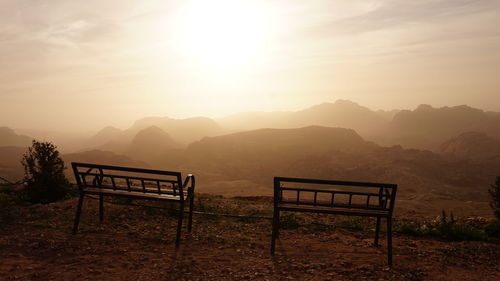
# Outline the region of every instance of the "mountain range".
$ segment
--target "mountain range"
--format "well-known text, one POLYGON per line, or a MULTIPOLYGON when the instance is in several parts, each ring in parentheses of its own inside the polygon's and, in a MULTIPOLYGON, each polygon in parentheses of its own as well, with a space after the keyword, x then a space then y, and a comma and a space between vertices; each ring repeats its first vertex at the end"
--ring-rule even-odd
POLYGON ((417 209, 425 206, 427 210, 440 211, 440 208, 455 208, 458 212, 479 210, 476 203, 480 203, 483 210, 487 210, 488 188, 498 174, 500 163, 500 157, 486 161, 472 161, 468 158, 458 158, 425 150, 405 149, 400 146, 384 147, 365 140, 352 129, 312 126, 296 129, 263 129, 207 138, 191 144, 185 149, 183 157, 175 161, 177 165, 169 164, 172 168, 196 173, 204 184, 200 189, 230 195, 232 189, 248 195, 271 195, 272 177, 277 176, 284 176, 376 181, 396 183, 400 186, 399 196, 400 208, 417 209), (225 190, 217 186, 222 182, 231 189, 225 190), (232 186, 227 182, 233 182, 232 186))
MULTIPOLYGON (((421 105, 413 111, 407 110, 403 110, 397 113, 390 123, 387 133, 388 137, 385 144, 400 144, 407 147, 436 150, 442 142, 448 139, 467 132, 480 132, 500 140, 500 113, 496 112, 487 112, 464 105, 460 106, 450 107, 434 108, 429 105, 421 105)), ((380 136, 380 139, 385 139, 380 136)))
MULTIPOLYGON (((242 113, 214 120, 202 117, 179 119, 164 117, 149 117, 138 120, 129 128, 123 130, 109 126, 105 127, 93 136, 78 140, 71 144, 78 149, 63 152, 63 157, 66 162, 76 161, 177 170, 193 173, 199 178, 199 191, 230 195, 271 195, 272 176, 289 176, 389 182, 400 184, 400 208, 431 210, 437 211, 441 208, 452 208, 474 212, 487 210, 488 186, 500 172, 500 114, 463 106, 435 108, 428 105, 422 105, 413 110, 376 111, 346 100, 340 100, 333 103, 324 103, 299 111, 242 113)), ((14 130, 4 127, 0 131, 0 175, 11 174, 13 178, 23 175, 19 160, 32 138, 16 134, 14 130)))
POLYGON ((387 126, 391 113, 384 111, 374 111, 368 108, 346 100, 338 100, 332 104, 327 102, 294 112, 254 112, 240 113, 216 120, 224 128, 235 131, 250 130, 261 128, 295 128, 313 125, 322 126, 350 128, 363 135, 374 135, 378 130, 383 129, 387 126))
POLYGON ((20 135, 16 133, 13 129, 6 127, 0 127, 0 147, 5 146, 9 146, 26 147, 30 145, 31 144, 32 138, 24 135, 20 135))

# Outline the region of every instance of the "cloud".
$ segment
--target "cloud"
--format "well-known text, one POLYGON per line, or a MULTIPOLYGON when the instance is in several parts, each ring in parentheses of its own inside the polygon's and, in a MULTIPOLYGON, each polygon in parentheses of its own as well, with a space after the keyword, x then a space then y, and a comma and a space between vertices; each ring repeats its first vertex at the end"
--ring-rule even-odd
POLYGON ((421 0, 417 1, 397 0, 380 2, 380 5, 374 5, 375 9, 369 10, 364 13, 350 17, 341 19, 335 19, 331 21, 326 21, 316 26, 312 27, 309 31, 317 35, 327 35, 333 31, 338 34, 341 33, 350 35, 360 33, 385 29, 398 28, 410 24, 422 24, 437 23, 471 15, 478 14, 495 10, 500 10, 500 2, 488 0, 421 0))
MULTIPOLYGON (((500 20, 497 16, 500 12, 500 2, 485 0, 421 0, 417 1, 399 0, 387 1, 347 1, 351 4, 346 6, 344 1, 331 1, 320 7, 332 16, 315 16, 316 20, 297 27, 287 40, 295 43, 290 46, 307 50, 299 57, 307 56, 312 64, 322 65, 345 61, 373 60, 379 58, 404 55, 417 56, 423 52, 436 52, 446 48, 458 49, 462 47, 462 52, 472 56, 471 45, 480 45, 500 37, 500 30, 496 27, 500 24, 500 20)), ((304 10, 301 17, 307 17, 308 13, 304 10)), ((317 11, 316 15, 321 13, 317 11)))

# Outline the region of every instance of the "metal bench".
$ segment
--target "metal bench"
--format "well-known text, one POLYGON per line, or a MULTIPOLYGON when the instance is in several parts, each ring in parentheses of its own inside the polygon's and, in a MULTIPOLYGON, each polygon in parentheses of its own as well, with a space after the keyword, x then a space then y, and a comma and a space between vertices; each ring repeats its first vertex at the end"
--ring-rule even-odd
POLYGON ((376 217, 376 227, 374 244, 378 245, 381 218, 385 218, 387 222, 387 230, 388 264, 392 266, 392 218, 397 188, 395 184, 342 181, 314 179, 274 177, 274 211, 271 244, 271 254, 274 255, 275 251, 276 239, 279 238, 280 215, 280 211, 304 212, 334 214, 353 216, 376 217))
POLYGON ((72 167, 79 190, 79 199, 73 229, 73 234, 77 233, 83 202, 85 195, 99 195, 99 217, 101 224, 104 216, 104 203, 103 196, 111 196, 126 197, 134 199, 140 199, 166 201, 177 203, 179 204, 179 212, 176 239, 176 247, 179 247, 181 233, 185 201, 189 202, 188 228, 188 232, 191 232, 194 197, 195 177, 189 174, 182 183, 182 177, 180 172, 165 171, 125 167, 73 162, 72 167))

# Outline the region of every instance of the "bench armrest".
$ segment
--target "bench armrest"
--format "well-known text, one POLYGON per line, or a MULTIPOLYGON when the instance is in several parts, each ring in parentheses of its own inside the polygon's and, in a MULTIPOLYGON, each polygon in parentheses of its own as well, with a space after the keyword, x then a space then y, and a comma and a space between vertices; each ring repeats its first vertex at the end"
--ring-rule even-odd
POLYGON ((193 193, 195 188, 195 176, 192 174, 188 174, 184 181, 183 185, 183 189, 187 187, 188 193, 193 193), (189 182, 191 184, 188 186, 189 182))

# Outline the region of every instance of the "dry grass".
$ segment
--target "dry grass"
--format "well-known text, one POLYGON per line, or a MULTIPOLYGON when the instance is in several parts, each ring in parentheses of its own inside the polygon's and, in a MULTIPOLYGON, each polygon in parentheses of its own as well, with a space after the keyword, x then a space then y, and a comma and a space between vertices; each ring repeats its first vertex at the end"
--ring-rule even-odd
MULTIPOLYGON (((270 258, 269 251, 271 222, 266 219, 258 219, 254 216, 270 216, 271 204, 269 198, 231 199, 204 195, 197 203, 197 210, 244 215, 237 218, 218 216, 195 215, 193 235, 184 234, 181 248, 176 251, 174 245, 176 219, 171 212, 155 209, 106 204, 105 223, 98 224, 97 202, 89 199, 85 204, 79 234, 70 235, 76 201, 72 199, 47 205, 15 206, 1 209, 0 224, 0 274, 2 280, 277 280, 500 280, 500 262, 497 258, 500 246, 491 243, 470 241, 458 242, 448 242, 435 239, 396 234, 394 244, 394 268, 387 268, 385 247, 372 247, 374 222, 369 221, 317 215, 299 216, 297 228, 282 231, 275 258, 270 258)), ((383 237, 381 243, 385 245, 383 237)))

